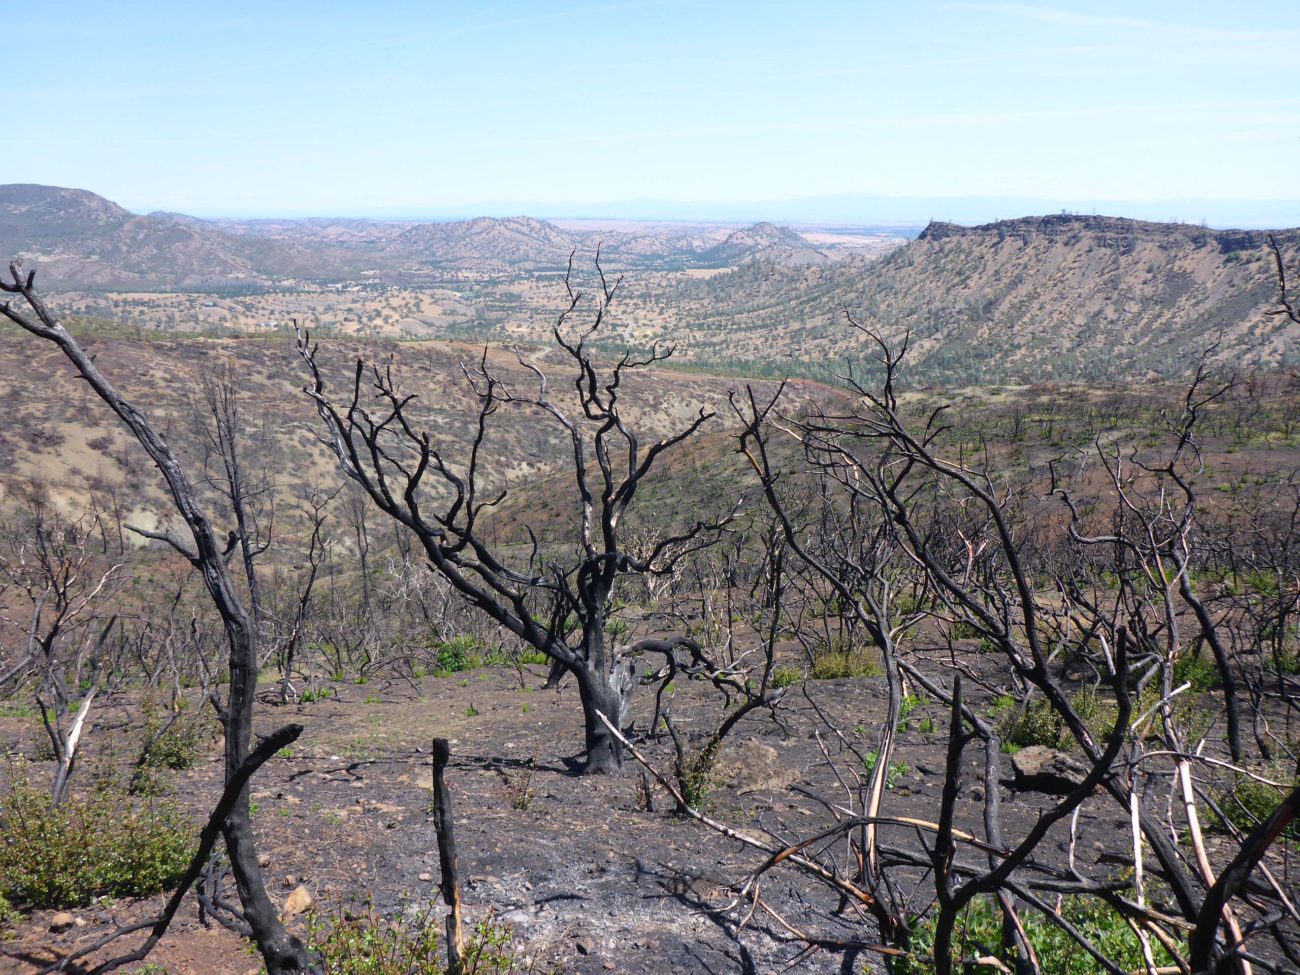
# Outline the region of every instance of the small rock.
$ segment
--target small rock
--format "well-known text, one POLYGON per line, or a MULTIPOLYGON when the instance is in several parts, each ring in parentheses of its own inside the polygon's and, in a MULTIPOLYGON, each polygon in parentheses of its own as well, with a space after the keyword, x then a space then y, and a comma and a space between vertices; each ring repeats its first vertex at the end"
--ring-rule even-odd
POLYGON ((73 927, 76 923, 77 919, 72 913, 66 911, 55 914, 51 919, 49 926, 49 930, 54 933, 61 933, 73 927))
POLYGON ((286 875, 283 879, 284 886, 287 888, 293 888, 299 885, 299 881, 297 875, 286 875))
POLYGON ((306 887, 300 885, 290 892, 284 902, 282 914, 287 919, 302 913, 312 906, 313 900, 306 887))
POLYGON ((271 855, 268 853, 264 853, 258 856, 258 863, 259 867, 264 868, 268 867, 272 861, 271 855))
POLYGON ((580 938, 575 941, 574 946, 579 954, 584 955, 590 954, 593 948, 591 941, 588 939, 580 938))
POLYGON ((1088 773, 1085 767, 1065 753, 1042 745, 1034 745, 1023 748, 1012 757, 1014 772, 1014 788, 1019 791, 1035 791, 1052 795, 1066 795, 1083 782, 1088 773))
POLYGON ((418 875, 418 879, 422 882, 430 882, 434 880, 432 873, 428 872, 423 872, 418 875))
POLYGON ((801 779, 802 770, 793 766, 771 746, 754 739, 749 739, 741 744, 725 748, 719 764, 720 778, 735 789, 739 795, 762 791, 781 791, 801 779))

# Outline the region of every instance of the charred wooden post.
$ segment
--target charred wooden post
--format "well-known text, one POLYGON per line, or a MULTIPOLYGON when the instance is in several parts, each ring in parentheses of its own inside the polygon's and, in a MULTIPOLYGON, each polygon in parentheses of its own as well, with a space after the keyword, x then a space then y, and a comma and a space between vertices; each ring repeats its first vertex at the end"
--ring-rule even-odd
POLYGON ((447 738, 434 738, 432 747, 434 804, 433 816, 438 845, 440 866, 440 891, 449 910, 446 922, 446 937, 449 975, 460 975, 462 970, 463 934, 462 906, 455 846, 453 818, 450 796, 445 779, 445 773, 450 757, 450 748, 447 738))

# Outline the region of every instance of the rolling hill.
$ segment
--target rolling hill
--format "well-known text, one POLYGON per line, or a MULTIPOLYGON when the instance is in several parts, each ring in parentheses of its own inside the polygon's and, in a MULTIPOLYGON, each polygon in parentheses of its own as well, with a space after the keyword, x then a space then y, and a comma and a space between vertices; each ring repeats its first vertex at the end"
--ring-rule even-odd
POLYGON ((210 221, 165 211, 139 216, 89 191, 32 184, 0 185, 0 253, 40 264, 43 280, 58 290, 185 290, 260 289, 363 279, 418 284, 440 279, 448 270, 487 277, 563 269, 572 252, 601 250, 611 270, 722 266, 757 259, 800 265, 829 259, 792 230, 761 224, 726 236, 725 230, 702 233, 697 227, 657 228, 653 231, 572 231, 532 217, 480 218, 440 223, 333 219, 210 221))

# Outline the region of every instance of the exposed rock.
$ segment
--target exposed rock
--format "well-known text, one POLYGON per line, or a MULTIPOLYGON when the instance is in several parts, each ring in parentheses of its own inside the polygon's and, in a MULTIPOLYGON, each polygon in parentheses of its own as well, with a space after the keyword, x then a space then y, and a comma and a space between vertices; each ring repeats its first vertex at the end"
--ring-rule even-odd
POLYGON ((49 930, 54 933, 61 933, 73 927, 76 923, 76 918, 72 913, 64 911, 56 914, 50 919, 49 930))
POLYGON ((1014 788, 1019 791, 1035 791, 1053 795, 1065 795, 1081 784, 1089 771, 1081 764, 1063 752, 1041 745, 1024 747, 1011 758, 1015 774, 1014 788))
POLYGON ((287 919, 302 913, 312 906, 313 899, 305 886, 299 885, 286 897, 282 911, 283 917, 287 919))
POLYGON ((754 739, 750 739, 736 745, 729 745, 724 748, 718 764, 718 776, 720 781, 736 790, 739 795, 762 791, 781 791, 802 779, 802 769, 791 765, 771 746, 754 739))

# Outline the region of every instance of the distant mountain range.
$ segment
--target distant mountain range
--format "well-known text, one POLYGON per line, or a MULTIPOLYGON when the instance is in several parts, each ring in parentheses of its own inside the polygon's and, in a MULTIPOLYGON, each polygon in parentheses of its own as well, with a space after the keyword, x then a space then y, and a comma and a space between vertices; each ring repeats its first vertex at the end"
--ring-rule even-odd
POLYGON ((1300 225, 1300 200, 1174 198, 1149 201, 1056 197, 954 196, 897 196, 847 193, 803 198, 732 202, 631 199, 600 202, 484 201, 466 205, 374 209, 365 215, 375 219, 410 220, 450 220, 529 213, 557 222, 572 219, 700 222, 746 224, 767 220, 795 226, 813 225, 921 227, 934 220, 973 224, 992 222, 1025 214, 1060 214, 1095 215, 1101 213, 1145 221, 1203 223, 1213 227, 1263 228, 1300 225))
MULTIPOLYGON (((745 227, 568 222, 568 226, 524 216, 433 222, 334 219, 209 221, 172 213, 136 215, 88 191, 25 185, 0 186, 0 255, 21 256, 41 268, 43 287, 55 291, 283 292, 278 305, 258 314, 271 321, 296 315, 299 290, 324 282, 375 282, 440 288, 439 310, 420 320, 417 307, 389 315, 356 287, 354 316, 364 313, 371 334, 402 335, 403 321, 415 321, 424 336, 447 334, 477 340, 542 340, 553 318, 553 281, 522 289, 516 282, 561 272, 576 249, 579 269, 589 274, 591 254, 599 244, 606 270, 670 271, 712 269, 709 273, 660 277, 623 293, 616 328, 601 340, 645 349, 653 342, 673 343, 681 358, 757 374, 814 370, 841 357, 861 355, 863 336, 844 324, 845 313, 896 342, 910 335, 909 367, 917 379, 942 383, 1185 374, 1201 350, 1216 344, 1215 358, 1220 365, 1274 368, 1300 365, 1300 326, 1277 314, 1277 280, 1267 232, 1072 214, 1016 218, 971 227, 933 221, 913 241, 885 234, 854 237, 761 222, 745 227)), ((1300 267, 1300 229, 1274 232, 1288 267, 1300 267)))
POLYGON ((763 222, 743 230, 691 226, 637 230, 575 231, 527 216, 436 222, 313 219, 295 220, 207 220, 163 211, 139 216, 89 191, 29 184, 0 185, 0 252, 40 262, 47 286, 62 289, 185 289, 267 287, 307 281, 334 281, 367 278, 413 284, 456 270, 479 273, 564 269, 571 253, 593 251, 599 245, 607 267, 661 269, 725 267, 760 260, 800 266, 835 260, 834 247, 815 247, 794 231, 763 222))

